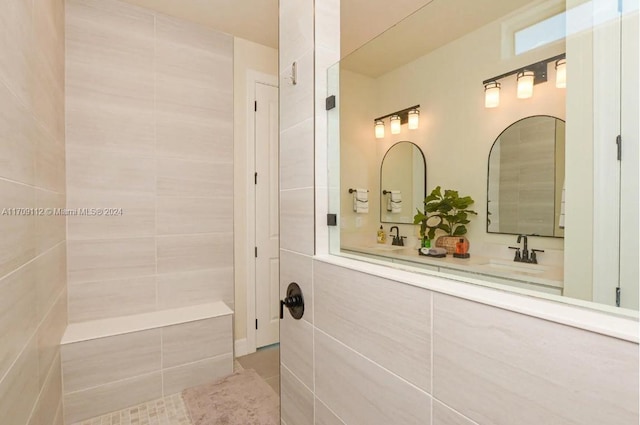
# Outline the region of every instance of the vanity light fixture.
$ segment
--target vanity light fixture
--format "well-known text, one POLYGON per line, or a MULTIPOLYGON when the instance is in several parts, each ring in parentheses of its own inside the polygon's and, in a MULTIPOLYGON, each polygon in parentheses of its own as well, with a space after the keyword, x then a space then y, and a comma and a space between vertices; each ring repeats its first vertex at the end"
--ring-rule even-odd
POLYGON ((533 71, 524 70, 517 74, 517 98, 521 99, 525 99, 533 97, 533 91, 535 75, 533 71))
POLYGON ((550 63, 555 63, 556 71, 556 87, 561 88, 566 87, 566 53, 562 54, 510 71, 495 77, 484 80, 483 83, 485 90, 485 108, 494 108, 498 106, 500 102, 500 85, 499 80, 515 75, 517 80, 517 98, 522 99, 532 98, 535 84, 547 82, 547 68, 550 63))
POLYGON ((566 88, 566 58, 557 60, 555 63, 556 75, 556 88, 566 88))
POLYGON ((390 124, 391 134, 400 134, 401 130, 401 119, 399 115, 392 115, 390 118, 390 124))
POLYGON ((375 123, 375 137, 376 139, 380 139, 384 138, 385 134, 385 126, 383 121, 378 119, 375 123))
POLYGON ((391 134, 401 134, 401 124, 408 123, 408 128, 413 130, 419 128, 419 111, 420 105, 418 104, 405 109, 388 114, 374 119, 375 139, 381 139, 385 137, 385 125, 384 120, 389 117, 391 134))
POLYGON ((419 112, 417 109, 413 109, 409 111, 408 112, 408 127, 411 131, 412 130, 418 129, 419 125, 419 112))
POLYGON ((495 82, 490 82, 484 85, 485 87, 485 108, 494 108, 499 106, 500 100, 500 90, 501 86, 500 83, 493 81, 495 82))

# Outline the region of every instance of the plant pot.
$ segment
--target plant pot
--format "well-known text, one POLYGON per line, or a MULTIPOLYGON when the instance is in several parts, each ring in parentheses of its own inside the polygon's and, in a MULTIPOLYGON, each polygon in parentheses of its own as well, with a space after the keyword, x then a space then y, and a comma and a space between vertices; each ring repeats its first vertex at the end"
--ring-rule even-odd
POLYGON ((464 236, 451 236, 445 235, 447 236, 442 236, 438 237, 435 243, 436 247, 444 248, 447 250, 447 254, 451 255, 456 252, 456 243, 461 239, 463 239, 466 249, 467 253, 469 249, 469 243, 468 239, 464 236))

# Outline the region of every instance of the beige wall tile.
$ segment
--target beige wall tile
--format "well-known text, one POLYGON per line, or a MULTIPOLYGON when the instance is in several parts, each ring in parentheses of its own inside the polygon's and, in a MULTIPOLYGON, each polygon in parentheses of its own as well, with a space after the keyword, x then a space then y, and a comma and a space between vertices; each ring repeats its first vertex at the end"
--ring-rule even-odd
POLYGON ((70 424, 106 413, 118 410, 162 397, 162 377, 160 371, 149 374, 135 377, 85 390, 64 395, 64 424, 70 424))
POLYGON ((326 405, 347 423, 361 423, 386 425, 391 423, 412 424, 430 424, 430 399, 429 395, 389 372, 370 360, 357 353, 317 329, 315 335, 315 389, 317 397, 324 401, 326 405))
POLYGON ((476 423, 466 418, 443 404, 438 401, 434 399, 433 402, 433 425, 476 425, 476 423))
POLYGON ((163 16, 157 16, 157 31, 156 58, 158 74, 157 95, 158 102, 177 104, 211 110, 223 117, 232 120, 232 85, 227 83, 233 79, 233 37, 205 27, 163 16))
POLYGON ((67 281, 66 256, 66 245, 63 243, 56 246, 52 249, 40 255, 33 263, 35 271, 37 290, 37 299, 36 310, 40 319, 42 319, 56 301, 59 294, 65 289, 67 281))
POLYGON ((74 0, 67 3, 67 140, 69 145, 132 152, 153 152, 154 136, 154 122, 153 111, 154 89, 153 67, 154 59, 154 18, 152 13, 125 3, 90 0, 74 0))
POLYGON ((313 50, 309 50, 302 56, 294 59, 297 63, 297 85, 292 85, 290 80, 291 70, 291 63, 286 64, 280 68, 280 120, 281 131, 284 131, 314 116, 314 82, 313 78, 314 74, 313 70, 314 58, 313 50))
POLYGON ((159 273, 169 273, 208 269, 227 266, 233 263, 233 253, 232 249, 233 239, 233 233, 224 233, 197 235, 163 236, 157 237, 157 268, 159 273))
POLYGON ((314 47, 314 2, 310 0, 284 0, 279 3, 280 8, 279 35, 280 39, 279 50, 280 69, 283 70, 290 65, 295 60, 299 58, 314 47))
POLYGON ((313 323, 314 312, 313 307, 313 295, 312 278, 313 280, 312 257, 284 250, 280 250, 280 297, 283 298, 285 296, 288 285, 292 282, 296 282, 300 287, 303 294, 305 305, 305 310, 302 319, 311 323, 313 323))
POLYGON ((66 292, 62 291, 58 296, 57 301, 42 322, 37 332, 38 357, 39 361, 39 386, 44 385, 48 374, 51 369, 57 367, 58 369, 56 373, 60 374, 60 360, 59 356, 60 350, 60 342, 67 326, 67 299, 66 292))
POLYGON ((33 334, 39 321, 35 306, 37 302, 37 295, 35 269, 32 262, 0 280, 0 327, 0 335, 2 335, 2 344, 0 344, 0 381, 7 372, 15 359, 33 334))
POLYGON ((93 282, 88 282, 69 285, 69 322, 77 322, 137 314, 156 310, 156 279, 153 275, 133 278, 93 282))
POLYGON ((313 425, 314 421, 314 400, 312 392, 307 388, 289 371, 282 366, 280 375, 281 383, 281 388, 280 392, 281 402, 281 417, 282 421, 288 424, 305 425, 313 425))
POLYGON ((38 383, 38 356, 35 338, 32 338, 26 346, 7 375, 0 379, 0 417, 5 424, 26 424, 37 398, 40 389, 38 383))
POLYGON ((161 156, 195 160, 201 160, 229 164, 233 163, 233 123, 231 119, 219 115, 216 111, 175 104, 158 102, 157 107, 157 154, 161 156))
POLYGON ((110 194, 106 196, 102 190, 88 190, 76 189, 67 195, 67 209, 116 209, 109 215, 83 215, 67 216, 68 235, 70 239, 78 240, 154 236, 156 225, 155 211, 156 199, 152 194, 110 194), (120 215, 119 208, 122 212, 120 215))
POLYGON ((31 425, 52 425, 58 410, 62 404, 62 376, 60 359, 57 355, 50 368, 43 371, 41 379, 43 383, 42 392, 35 407, 30 424, 31 425))
MULTIPOLYGON (((64 110, 65 112, 64 83, 64 79, 57 79, 64 76, 64 70, 58 69, 53 69, 42 52, 42 47, 36 47, 37 54, 32 57, 32 67, 34 74, 30 87, 31 102, 34 114, 45 131, 52 139, 61 144, 64 144, 65 129, 64 110)), ((60 53, 60 60, 64 62, 64 56, 60 53)))
MULTIPOLYGON (((0 232, 3 236, 0 240, 0 276, 3 276, 35 257, 36 251, 36 221, 34 215, 11 215, 11 211, 7 211, 7 215, 0 215, 0 232)), ((35 188, 0 179, 0 214, 4 209, 19 208, 25 208, 30 209, 35 208, 35 188)))
POLYGON ((58 139, 51 136, 42 128, 38 128, 34 133, 36 146, 35 167, 36 174, 35 179, 37 186, 61 193, 65 193, 65 147, 64 140, 62 136, 58 139))
MULTIPOLYGON (((43 58, 54 77, 53 79, 60 86, 64 85, 65 47, 65 0, 34 0, 33 5, 34 31, 34 42, 39 54, 43 58)), ((63 111, 61 109, 62 116, 60 121, 64 122, 63 111)))
POLYGON ((280 341, 281 345, 280 354, 280 361, 285 366, 294 374, 309 388, 313 388, 313 326, 308 322, 304 320, 296 320, 285 310, 285 317, 280 323, 280 341))
POLYGON ((315 261, 314 268, 315 326, 377 363, 424 390, 430 392, 431 348, 431 293, 423 289, 365 274, 352 272, 339 267, 315 261))
POLYGON ((157 197, 157 235, 208 233, 221 232, 229 232, 233 230, 233 197, 201 198, 171 197, 157 197))
POLYGON ((163 387, 165 395, 175 394, 186 388, 204 384, 226 376, 233 372, 233 355, 230 353, 216 357, 163 370, 163 387))
MULTIPOLYGON (((154 148, 154 114, 152 100, 146 100, 126 99, 122 97, 102 95, 89 95, 85 93, 86 89, 73 87, 70 83, 67 87, 66 105, 67 115, 66 136, 67 146, 88 148, 95 151, 106 150, 148 154, 152 153, 154 148)), ((68 75, 68 80, 72 81, 72 75, 68 75)))
POLYGON ((131 238, 123 239, 78 241, 72 240, 68 241, 68 253, 69 283, 87 282, 152 275, 155 271, 155 238, 131 238))
POLYGON ((434 298, 434 359, 433 393, 439 400, 478 423, 508 424, 573 423, 584 425, 608 423, 625 424, 636 424, 638 416, 638 345, 631 343, 492 307, 438 294, 434 298))
POLYGON ((233 196, 233 185, 229 184, 233 177, 233 164, 186 160, 174 158, 167 158, 159 157, 157 161, 157 196, 164 196, 216 197, 228 198, 233 196))
POLYGON ((63 345, 61 348, 62 364, 64 374, 64 393, 66 394, 98 386, 139 375, 147 374, 160 369, 161 359, 161 329, 156 329, 63 345))
POLYGON ((0 177, 28 184, 35 184, 35 140, 33 128, 36 125, 32 116, 2 82, 0 82, 0 96, 3 100, 0 104, 0 177))
POLYGON ((62 215, 49 214, 48 210, 59 210, 64 209, 66 205, 64 193, 50 192, 52 191, 38 189, 36 192, 36 207, 40 210, 44 210, 45 215, 36 217, 36 245, 37 253, 40 254, 62 242, 66 239, 66 218, 62 215))
POLYGON ((162 368, 169 368, 187 363, 190 363, 225 354, 232 354, 233 349, 232 322, 232 316, 223 316, 216 318, 198 321, 166 327, 162 329, 162 368))
POLYGON ((315 406, 315 425, 345 425, 323 402, 316 398, 314 408, 315 406))
POLYGON ((30 52, 33 50, 32 14, 32 2, 26 2, 22 0, 7 0, 0 3, 0 27, 5 35, 0 40, 0 51, 4 52, 0 58, 0 81, 4 82, 21 101, 25 105, 30 106, 30 99, 29 92, 33 74, 30 52))
POLYGON ((67 157, 68 191, 71 198, 79 190, 87 192, 93 192, 92 195, 102 195, 104 202, 109 202, 111 196, 139 194, 146 195, 151 195, 155 193, 155 162, 152 157, 138 156, 130 153, 114 152, 97 152, 93 150, 84 150, 68 149, 67 157))
POLYGON ((280 189, 291 189, 314 186, 314 141, 313 137, 314 121, 313 116, 292 127, 280 133, 280 189))
POLYGON ((230 264, 229 266, 216 269, 202 270, 169 274, 160 274, 157 276, 158 288, 158 309, 183 307, 221 300, 232 308, 234 303, 233 296, 233 268, 230 264))
POLYGON ((313 188, 307 188, 303 189, 280 191, 280 248, 309 255, 314 255, 314 192, 313 188))

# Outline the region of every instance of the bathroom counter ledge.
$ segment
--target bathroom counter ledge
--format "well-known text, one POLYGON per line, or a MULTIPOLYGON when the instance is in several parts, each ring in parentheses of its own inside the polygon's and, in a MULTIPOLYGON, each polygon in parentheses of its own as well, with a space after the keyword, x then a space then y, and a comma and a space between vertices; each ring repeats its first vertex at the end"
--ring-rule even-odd
POLYGON ((390 245, 374 246, 358 246, 342 245, 343 250, 389 259, 395 262, 400 261, 413 263, 416 267, 424 266, 438 268, 439 272, 461 275, 471 274, 476 275, 493 277, 512 281, 538 285, 557 291, 562 291, 564 274, 563 268, 540 264, 534 265, 512 262, 508 260, 474 255, 467 259, 459 259, 449 255, 443 258, 430 257, 419 255, 418 250, 413 248, 407 247, 390 250, 390 245))

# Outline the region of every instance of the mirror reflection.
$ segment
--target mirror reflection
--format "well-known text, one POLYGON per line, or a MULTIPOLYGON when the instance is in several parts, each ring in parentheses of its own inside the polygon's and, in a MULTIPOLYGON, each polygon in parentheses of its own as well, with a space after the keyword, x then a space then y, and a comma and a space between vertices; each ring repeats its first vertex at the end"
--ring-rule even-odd
POLYGON ((564 237, 564 217, 562 203, 562 191, 564 184, 564 161, 565 127, 564 121, 550 116, 535 116, 522 119, 510 125, 498 137, 491 148, 488 163, 487 222, 488 233, 523 234, 554 237, 564 237))
POLYGON ((400 223, 409 224, 413 223, 413 216, 417 208, 422 208, 424 199, 426 195, 426 161, 420 148, 412 142, 402 141, 392 146, 386 153, 381 163, 380 182, 381 193, 380 204, 381 223, 400 223))
MULTIPOLYGON (((637 74, 638 40, 622 38, 637 31, 638 19, 627 19, 615 8, 602 12, 593 20, 592 9, 560 0, 479 2, 472 0, 433 1, 340 61, 332 87, 338 87, 339 124, 333 121, 337 111, 329 111, 331 153, 339 156, 329 174, 330 186, 341 186, 329 203, 333 211, 340 211, 340 227, 331 233, 332 253, 347 252, 366 258, 415 266, 425 274, 433 271, 491 286, 557 299, 614 312, 638 310, 638 154, 624 149, 619 161, 614 143, 618 134, 637 134, 637 81, 624 76, 637 74), (394 181, 387 167, 407 171, 384 158, 394 145, 410 140, 429 160, 426 194, 437 188, 473 198, 477 214, 466 223, 469 258, 429 257, 418 252, 427 246, 418 226, 399 218, 406 213, 410 217, 407 190, 394 181), (355 208, 348 187, 365 189, 370 208, 355 208), (403 205, 396 214, 382 191, 400 191, 403 205), (418 108, 420 120, 412 127, 401 113, 418 108), (597 48, 593 43, 594 34, 608 34, 597 48), (403 247, 392 244, 392 239, 403 239, 403 247), (465 11, 465 19, 459 19, 461 9, 465 11)), ((436 229, 435 240, 444 235, 445 229, 436 229)))

